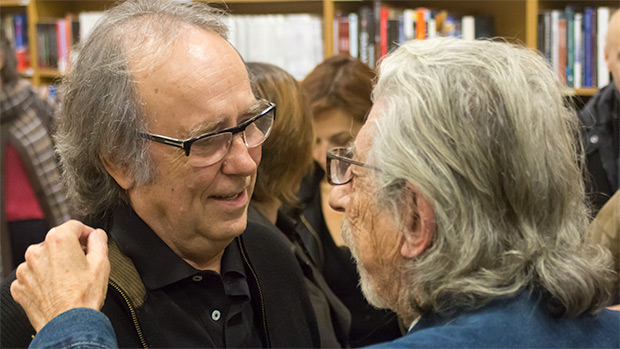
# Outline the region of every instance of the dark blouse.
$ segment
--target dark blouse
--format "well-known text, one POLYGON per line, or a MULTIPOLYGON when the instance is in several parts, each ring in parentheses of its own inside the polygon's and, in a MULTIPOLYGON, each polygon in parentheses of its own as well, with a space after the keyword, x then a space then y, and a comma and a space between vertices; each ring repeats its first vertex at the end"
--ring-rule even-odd
MULTIPOLYGON (((352 325, 349 339, 351 347, 360 347, 395 339, 403 335, 396 314, 391 311, 376 309, 367 302, 359 286, 359 276, 353 259, 348 248, 336 245, 326 225, 321 208, 320 182, 325 174, 317 164, 314 172, 306 177, 302 183, 299 196, 304 205, 302 211, 297 211, 299 232, 306 235, 305 240, 317 239, 314 258, 319 259, 317 264, 330 288, 349 310, 352 316, 352 325)), ((287 213, 294 214, 294 210, 288 209, 287 213)))

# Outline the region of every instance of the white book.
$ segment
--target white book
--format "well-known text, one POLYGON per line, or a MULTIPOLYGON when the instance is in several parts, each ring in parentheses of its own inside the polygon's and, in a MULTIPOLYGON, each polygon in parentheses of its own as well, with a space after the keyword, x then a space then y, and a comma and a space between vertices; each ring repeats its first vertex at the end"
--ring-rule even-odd
POLYGON ((462 38, 465 40, 475 40, 475 20, 474 16, 463 16, 462 19, 461 26, 462 34, 462 38))
POLYGON ((606 38, 610 16, 610 7, 599 7, 597 10, 597 73, 598 89, 606 86, 610 83, 609 74, 605 59, 605 48, 606 38))
POLYGON ((559 37, 560 37, 559 30, 560 10, 552 10, 551 13, 551 61, 554 72, 559 72, 559 37))
POLYGON ((353 12, 348 14, 349 26, 349 53, 351 57, 357 58, 359 57, 359 53, 358 22, 358 14, 353 12))
POLYGON ((436 22, 435 18, 430 18, 427 22, 427 38, 432 39, 430 38, 435 38, 437 35, 436 26, 436 22))
POLYGON ((575 13, 574 22, 574 43, 575 57, 573 74, 574 76, 574 80, 573 82, 574 88, 581 88, 583 84, 583 78, 582 80, 583 70, 583 59, 584 55, 583 44, 583 30, 582 26, 583 20, 583 13, 575 13))
POLYGON ((415 39, 415 32, 414 28, 415 22, 415 10, 411 9, 405 9, 403 13, 403 30, 405 37, 406 41, 409 41, 415 39))

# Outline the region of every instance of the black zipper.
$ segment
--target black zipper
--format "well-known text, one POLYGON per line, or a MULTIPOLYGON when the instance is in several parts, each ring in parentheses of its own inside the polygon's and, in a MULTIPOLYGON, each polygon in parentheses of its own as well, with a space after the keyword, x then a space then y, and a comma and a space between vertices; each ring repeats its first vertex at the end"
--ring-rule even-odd
POLYGON ((124 300, 129 309, 132 319, 135 328, 141 344, 144 349, 148 349, 148 347, 145 340, 140 326, 133 306, 129 299, 117 284, 111 280, 109 280, 109 285, 113 287, 121 296, 124 300))

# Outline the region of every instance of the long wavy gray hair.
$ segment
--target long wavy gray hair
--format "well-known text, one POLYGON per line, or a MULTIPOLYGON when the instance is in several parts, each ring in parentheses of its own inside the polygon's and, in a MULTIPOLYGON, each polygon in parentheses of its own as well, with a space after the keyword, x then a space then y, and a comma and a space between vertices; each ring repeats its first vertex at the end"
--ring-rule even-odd
POLYGON ((153 179, 154 173, 153 166, 147 152, 146 141, 138 135, 146 131, 140 99, 136 92, 132 77, 135 71, 152 69, 165 62, 172 43, 190 28, 198 28, 214 32, 226 39, 227 30, 220 20, 223 13, 204 4, 188 2, 160 0, 132 0, 123 2, 105 13, 86 40, 78 48, 79 54, 73 66, 61 85, 63 102, 56 138, 58 152, 60 156, 64 181, 70 201, 79 215, 101 215, 128 199, 126 193, 105 170, 100 158, 107 157, 116 164, 124 167, 137 186, 153 179))
POLYGON ((410 281, 406 297, 419 312, 449 312, 459 308, 477 308, 498 297, 510 296, 523 289, 542 291, 553 313, 569 316, 598 311, 608 300, 612 273, 610 257, 601 248, 584 245, 584 236, 589 222, 579 161, 581 150, 576 142, 577 120, 574 110, 565 104, 558 80, 543 59, 531 50, 505 43, 486 41, 467 41, 443 38, 434 40, 410 42, 399 48, 381 63, 378 82, 373 95, 375 102, 381 102, 374 143, 368 157, 383 170, 377 178, 381 202, 401 217, 397 203, 402 192, 403 179, 412 183, 432 204, 436 220, 436 227, 431 246, 418 258, 409 262, 406 272, 410 281))

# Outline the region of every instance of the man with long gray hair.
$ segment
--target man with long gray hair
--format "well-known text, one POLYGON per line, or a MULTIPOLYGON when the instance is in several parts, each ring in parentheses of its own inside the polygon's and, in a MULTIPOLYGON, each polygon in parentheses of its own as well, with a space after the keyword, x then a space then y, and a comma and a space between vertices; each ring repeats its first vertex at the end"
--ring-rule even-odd
MULTIPOLYGON (((76 238, 72 244, 63 244, 62 228, 53 229, 42 244, 30 246, 16 273, 17 280, 9 292, 10 279, 2 286, 1 347, 27 347, 35 331, 39 331, 49 319, 71 308, 51 297, 52 292, 40 292, 44 282, 58 281, 62 293, 80 301, 82 307, 100 309, 110 320, 120 347, 314 347, 319 345, 317 325, 301 271, 293 253, 277 233, 247 221, 247 209, 252 194, 263 143, 269 135, 275 119, 275 104, 254 96, 243 60, 226 40, 226 28, 220 21, 222 13, 204 4, 182 1, 156 0, 130 0, 108 11, 81 45, 78 56, 62 87, 63 103, 56 139, 69 196, 76 209, 90 226, 104 229, 111 237, 106 245, 106 235, 73 221, 62 226, 76 228, 88 254, 70 252, 81 247, 76 238), (74 272, 75 279, 56 279, 58 273, 35 267, 47 251, 55 251, 74 261, 63 272, 74 272), (24 284, 42 282, 33 290, 26 290, 24 284), (109 266, 103 257, 109 249, 109 266), (40 278, 31 278, 32 272, 40 272, 40 278), (81 286, 88 291, 82 296, 81 286)), ((58 328, 77 323, 85 330, 81 342, 90 342, 103 335, 84 327, 85 321, 78 313, 69 312, 65 322, 55 323, 58 328)), ((49 269, 57 264, 45 260, 40 266, 49 269)), ((50 346, 64 346, 59 341, 50 346)))
POLYGON ((343 235, 356 260, 364 293, 374 306, 393 309, 411 328, 407 336, 384 345, 385 347, 619 347, 620 313, 602 309, 610 297, 611 259, 601 248, 584 244, 588 220, 576 142, 577 114, 565 105, 557 80, 542 58, 528 49, 497 42, 442 39, 407 43, 388 56, 380 65, 378 82, 373 92, 374 105, 352 148, 332 149, 328 154, 329 178, 334 185, 329 204, 345 213, 343 235))

